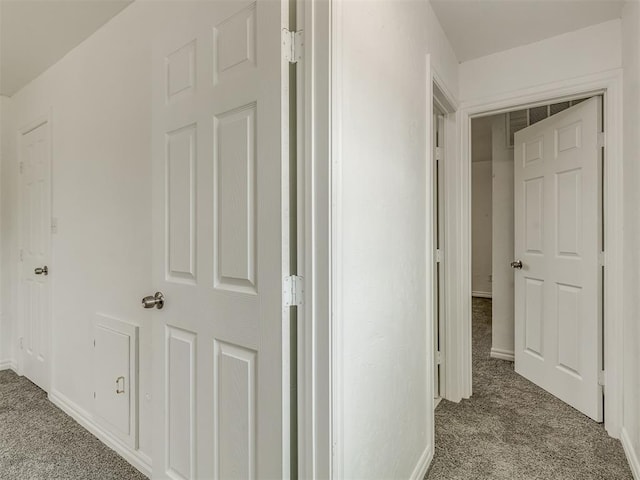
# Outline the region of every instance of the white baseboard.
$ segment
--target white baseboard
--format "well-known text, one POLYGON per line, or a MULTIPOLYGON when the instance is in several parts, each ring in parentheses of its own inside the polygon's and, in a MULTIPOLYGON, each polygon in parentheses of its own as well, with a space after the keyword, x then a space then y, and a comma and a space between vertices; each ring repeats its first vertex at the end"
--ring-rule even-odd
POLYGON ((485 298, 491 299, 492 297, 492 292, 488 292, 472 291, 472 297, 485 298))
POLYGON ((86 429, 94 435, 106 445, 117 453, 143 474, 150 478, 152 473, 151 459, 145 454, 138 450, 134 450, 115 437, 95 422, 89 412, 88 412, 59 392, 53 389, 48 395, 49 400, 70 416, 86 429))
POLYGON ((638 454, 634 448, 628 433, 626 429, 622 426, 621 432, 620 439, 629 464, 632 472, 633 478, 636 480, 640 480, 640 460, 638 454))
POLYGON ((503 350, 504 349, 491 348, 490 356, 493 358, 514 362, 515 360, 514 352, 513 351, 503 350))
POLYGON ((13 370, 15 373, 17 370, 17 362, 14 360, 1 360, 0 363, 0 371, 3 370, 13 370))
POLYGON ((427 472, 433 458, 434 453, 433 444, 429 444, 420 457, 417 464, 414 469, 410 476, 410 480, 423 480, 427 472))

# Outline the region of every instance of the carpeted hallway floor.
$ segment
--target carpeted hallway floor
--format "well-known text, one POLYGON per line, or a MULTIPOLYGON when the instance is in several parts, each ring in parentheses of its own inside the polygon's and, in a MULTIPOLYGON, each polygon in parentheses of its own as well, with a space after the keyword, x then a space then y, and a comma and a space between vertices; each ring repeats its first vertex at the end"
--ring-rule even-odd
POLYGON ((511 362, 490 358, 491 334, 491 300, 473 298, 473 397, 458 404, 443 400, 436 410, 436 429, 435 456, 430 470, 425 478, 429 480, 486 479, 511 480, 531 479, 562 480, 631 480, 632 476, 620 442, 609 437, 603 427, 515 373, 511 362))
POLYGON ((0 372, 0 479, 13 480, 59 479, 70 480, 147 480, 144 476, 48 400, 45 392, 26 379, 8 370, 0 372))

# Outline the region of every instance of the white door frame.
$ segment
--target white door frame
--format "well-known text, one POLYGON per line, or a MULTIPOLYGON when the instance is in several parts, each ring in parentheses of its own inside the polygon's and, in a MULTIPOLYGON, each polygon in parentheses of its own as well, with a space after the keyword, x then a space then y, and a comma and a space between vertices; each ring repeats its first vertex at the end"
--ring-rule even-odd
POLYGON ((448 303, 448 329, 455 339, 446 345, 456 351, 453 355, 460 360, 459 366, 447 369, 452 390, 448 390, 449 398, 455 401, 470 397, 472 393, 471 336, 471 118, 497 114, 519 108, 547 104, 550 100, 604 93, 604 121, 606 138, 604 175, 605 241, 604 315, 605 403, 605 428, 611 437, 618 438, 620 433, 622 410, 622 351, 623 339, 622 334, 623 234, 622 107, 622 69, 608 71, 498 95, 481 100, 464 102, 459 110, 458 121, 460 154, 455 168, 445 170, 445 184, 450 194, 454 194, 459 205, 455 211, 447 210, 447 232, 456 232, 447 238, 448 258, 455 256, 457 261, 449 271, 456 281, 447 283, 447 287, 457 290, 448 292, 458 301, 448 303))
POLYGON ((331 273, 332 178, 331 90, 333 70, 332 31, 334 18, 333 1, 297 2, 298 29, 304 30, 304 56, 298 67, 298 274, 304 277, 305 291, 304 305, 298 308, 298 478, 305 479, 333 477, 332 386, 333 365, 332 360, 332 321, 333 311, 331 273))
MULTIPOLYGON (((23 219, 22 184, 20 167, 22 160, 22 136, 46 124, 48 142, 49 158, 49 202, 50 212, 53 213, 53 149, 52 126, 52 110, 50 109, 47 113, 36 117, 18 129, 16 136, 16 146, 18 161, 18 206, 18 254, 23 247, 23 219)), ((24 294, 22 290, 22 267, 19 261, 18 266, 18 287, 17 304, 15 310, 17 314, 18 334, 15 338, 17 355, 17 373, 22 376, 24 372, 24 364, 23 351, 20 340, 24 336, 25 326, 25 319, 23 315, 23 302, 24 294)), ((48 363, 46 385, 46 392, 52 391, 53 351, 53 294, 53 277, 48 277, 48 296, 49 308, 47 309, 46 328, 49 333, 48 346, 47 345, 48 363)), ((50 258, 49 268, 55 273, 52 245, 51 230, 50 227, 47 231, 48 241, 47 252, 50 258)), ((47 224, 51 225, 51 218, 47 224)))
MULTIPOLYGON (((454 263, 454 258, 448 255, 448 239, 453 233, 445 220, 452 215, 453 201, 447 183, 447 178, 455 174, 448 171, 455 167, 456 149, 456 112, 458 108, 457 101, 438 72, 429 53, 426 58, 428 86, 427 97, 427 136, 427 174, 426 185, 428 186, 426 211, 427 215, 426 247, 428 260, 427 271, 428 277, 426 297, 431 306, 428 329, 433 332, 433 323, 437 319, 435 287, 437 281, 434 257, 435 247, 432 242, 434 238, 434 216, 433 191, 436 179, 432 179, 432 166, 435 161, 432 142, 434 102, 444 114, 444 156, 442 160, 444 171, 444 241, 442 246, 443 256, 441 262, 444 273, 444 302, 442 306, 441 354, 443 358, 441 373, 441 385, 440 397, 451 400, 451 391, 458 391, 450 383, 454 376, 446 374, 449 368, 455 369, 459 362, 454 356, 457 350, 448 344, 456 338, 455 333, 451 330, 452 324, 446 320, 449 313, 450 303, 454 300, 451 294, 456 292, 451 289, 450 281, 454 278, 449 270, 454 263)), ((432 352, 429 352, 429 370, 434 371, 432 352)), ((432 379, 427 380, 432 383, 432 379)))

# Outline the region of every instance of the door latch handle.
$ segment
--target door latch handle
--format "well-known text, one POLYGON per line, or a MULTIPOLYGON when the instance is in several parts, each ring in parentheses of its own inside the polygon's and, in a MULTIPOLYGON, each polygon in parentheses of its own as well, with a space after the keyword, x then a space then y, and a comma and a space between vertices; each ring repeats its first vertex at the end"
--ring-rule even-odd
POLYGON ((143 308, 148 309, 153 308, 162 309, 164 305, 164 295, 160 292, 156 292, 154 296, 147 296, 142 299, 142 304, 143 308))
POLYGON ((125 376, 121 376, 116 379, 116 394, 120 394, 125 393, 125 376), (120 385, 122 386, 120 389, 120 385))
POLYGON ((515 269, 522 269, 523 267, 522 261, 518 260, 516 261, 511 262, 511 267, 515 269))
POLYGON ((45 266, 41 268, 39 267, 34 269, 34 273, 37 275, 42 275, 42 274, 46 276, 48 275, 48 268, 49 267, 45 266))

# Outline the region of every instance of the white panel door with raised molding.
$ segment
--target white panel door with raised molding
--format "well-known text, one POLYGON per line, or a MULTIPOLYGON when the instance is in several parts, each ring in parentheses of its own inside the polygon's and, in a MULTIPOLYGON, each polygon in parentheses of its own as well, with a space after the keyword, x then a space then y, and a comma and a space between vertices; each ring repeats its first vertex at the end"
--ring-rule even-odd
POLYGON ((515 260, 522 263, 514 265, 515 281, 515 368, 517 372, 596 421, 603 421, 603 392, 598 380, 602 366, 601 267, 599 260, 602 244, 601 185, 600 174, 602 150, 597 139, 601 131, 601 97, 594 97, 516 133, 514 145, 515 213, 515 260))
POLYGON ((49 273, 51 254, 51 169, 50 126, 48 121, 43 120, 34 127, 30 127, 20 132, 20 188, 22 200, 21 205, 20 266, 20 359, 19 372, 45 391, 49 391, 51 362, 50 357, 51 326, 50 321, 50 299, 51 289, 49 273))
POLYGON ((285 3, 271 0, 239 1, 167 2, 171 19, 153 44, 153 159, 154 289, 164 293, 164 307, 154 311, 154 386, 155 424, 153 454, 153 477, 179 479, 279 479, 288 477, 288 373, 284 354, 288 351, 288 336, 282 300, 283 277, 288 270, 287 202, 288 192, 287 64, 281 54, 281 32, 287 15, 285 3))

